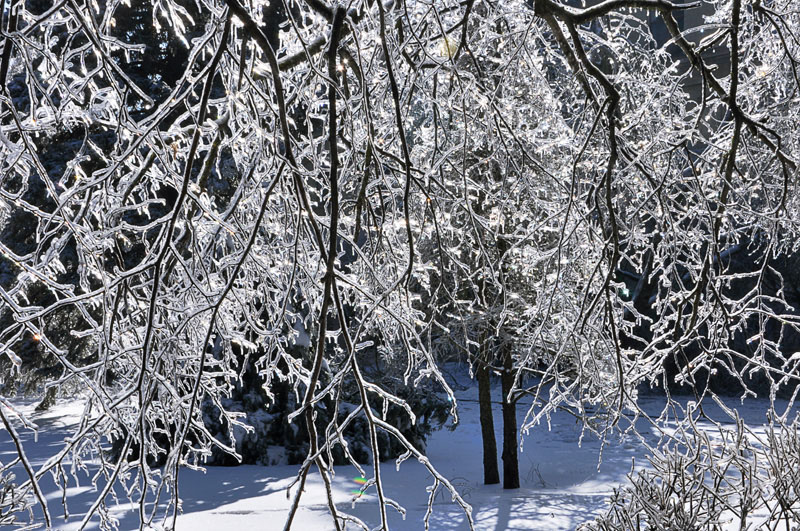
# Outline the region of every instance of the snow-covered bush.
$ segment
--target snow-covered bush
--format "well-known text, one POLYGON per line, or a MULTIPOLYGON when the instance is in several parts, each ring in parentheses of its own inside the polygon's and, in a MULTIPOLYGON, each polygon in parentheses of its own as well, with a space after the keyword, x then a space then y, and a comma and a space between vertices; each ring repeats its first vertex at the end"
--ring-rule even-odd
POLYGON ((758 435, 750 432, 741 424, 709 433, 700 428, 690 436, 696 440, 667 444, 650 457, 644 469, 629 475, 629 484, 615 491, 606 512, 594 522, 580 527, 586 531, 612 531, 657 530, 670 531, 738 529, 796 529, 800 524, 800 441, 797 421, 790 424, 770 424, 765 434, 758 435))
MULTIPOLYGON (((0 475, 0 527, 5 528, 12 528, 33 529, 39 526, 29 524, 33 521, 33 515, 31 509, 32 505, 29 494, 26 490, 20 489, 16 482, 15 474, 4 471, 0 475), (27 523, 21 520, 21 513, 28 512, 29 519, 27 523)), ((3 468, 1 461, 0 463, 0 469, 3 468)))
MULTIPOLYGON (((308 453, 309 446, 308 435, 301 422, 288 420, 288 415, 298 407, 298 396, 285 384, 273 384, 272 399, 265 398, 256 388, 251 388, 246 395, 222 401, 226 411, 240 413, 243 426, 233 426, 231 438, 230 427, 222 423, 212 404, 204 404, 205 426, 213 436, 236 451, 238 458, 217 449, 205 461, 209 464, 232 465, 241 463, 252 464, 302 464, 308 453)), ((428 386, 406 386, 397 377, 384 377, 376 380, 392 391, 394 395, 407 403, 417 418, 412 422, 406 409, 390 402, 384 410, 380 400, 373 402, 372 407, 382 419, 399 430, 408 442, 424 453, 427 437, 447 419, 451 404, 428 386)), ((347 453, 359 464, 369 464, 373 461, 368 420, 363 413, 349 419, 342 430, 342 437, 329 448, 333 465, 343 465, 349 463, 347 453)), ((350 382, 345 384, 339 400, 323 399, 317 414, 320 425, 330 428, 343 425, 353 411, 357 409, 358 396, 355 384, 350 382), (332 411, 337 411, 336 423, 332 422, 332 411)), ((380 461, 396 458, 408 450, 395 438, 381 432, 377 434, 380 461)))

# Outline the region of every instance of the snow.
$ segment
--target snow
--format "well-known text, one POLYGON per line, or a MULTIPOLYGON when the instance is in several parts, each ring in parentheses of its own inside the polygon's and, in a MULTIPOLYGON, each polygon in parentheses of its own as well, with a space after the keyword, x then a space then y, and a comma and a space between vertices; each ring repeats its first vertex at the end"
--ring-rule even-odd
MULTIPOLYGON (((453 483, 472 506, 476 529, 498 531, 510 529, 567 530, 594 518, 603 509, 612 490, 624 482, 635 458, 637 466, 645 463, 646 447, 635 437, 608 442, 600 458, 600 443, 587 434, 579 446, 581 428, 569 414, 554 413, 550 431, 543 425, 526 435, 520 459, 521 489, 506 491, 499 485, 482 485, 482 456, 476 387, 457 392, 461 421, 454 430, 443 428, 430 437, 427 454, 433 464, 453 483)), ((180 494, 183 512, 177 519, 177 529, 220 531, 249 529, 282 530, 290 502, 285 491, 297 472, 296 465, 209 467, 204 471, 181 470, 180 494)), ((404 520, 394 509, 388 509, 390 527, 394 530, 422 530, 431 477, 423 465, 408 459, 397 471, 394 461, 380 465, 387 496, 401 503, 408 511, 404 520)), ((33 412, 34 402, 19 402, 15 404, 22 412, 30 415, 40 428, 37 442, 30 431, 21 430, 33 466, 40 465, 58 449, 83 410, 79 401, 61 401, 47 413, 33 412)), ((61 495, 52 479, 42 481, 56 530, 77 530, 96 492, 86 474, 79 474, 80 485, 71 477, 67 495, 70 517, 65 521, 60 506, 61 495)), ((380 523, 374 487, 358 499, 351 492, 360 488, 358 471, 349 466, 335 467, 334 496, 337 507, 376 527, 380 523)), ((324 530, 333 528, 320 477, 314 472, 309 477, 293 529, 304 530, 324 530)), ((437 492, 429 528, 436 530, 467 529, 466 517, 445 491, 437 492)), ((138 506, 110 501, 122 530, 138 528, 138 506)), ((738 411, 756 425, 762 418, 767 401, 752 401, 738 411)), ((0 461, 8 462, 17 454, 7 433, 0 431, 0 461)), ((656 416, 663 405, 663 397, 641 397, 642 408, 656 416)), ((496 406, 495 423, 498 445, 502 444, 500 413, 496 406)), ((526 409, 522 403, 517 411, 521 421, 526 409)), ((99 519, 94 518, 88 529, 99 528, 99 519)), ((23 470, 15 470, 19 480, 25 476, 23 470)), ((492 398, 500 398, 498 389, 492 398)), ((124 500, 120 488, 116 493, 124 500)))

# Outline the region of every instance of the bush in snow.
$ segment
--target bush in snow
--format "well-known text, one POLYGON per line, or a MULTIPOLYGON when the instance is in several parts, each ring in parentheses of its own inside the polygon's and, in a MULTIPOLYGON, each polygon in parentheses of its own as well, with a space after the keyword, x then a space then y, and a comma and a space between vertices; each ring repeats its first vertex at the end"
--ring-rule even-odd
MULTIPOLYGON (((211 402, 204 403, 204 416, 206 427, 222 445, 235 449, 236 457, 220 449, 214 449, 206 461, 207 464, 225 465, 246 464, 301 464, 308 454, 308 434, 300 419, 289 420, 290 413, 299 407, 298 395, 285 382, 273 382, 271 399, 266 398, 262 389, 252 386, 222 403, 227 413, 238 413, 241 424, 232 426, 211 402)), ((399 378, 387 376, 380 382, 406 403, 416 417, 413 423, 406 409, 392 402, 385 405, 378 399, 371 402, 373 412, 398 429, 419 450, 424 451, 427 437, 447 419, 451 403, 425 385, 405 385, 399 378)), ((343 392, 335 398, 326 397, 321 402, 317 411, 317 422, 321 429, 332 435, 341 429, 341 436, 330 449, 332 461, 336 465, 347 464, 349 455, 356 463, 365 464, 371 462, 370 437, 368 422, 363 412, 356 412, 358 399, 353 381, 343 386, 343 392), (335 423, 332 414, 333 410, 337 412, 335 423)), ((386 432, 377 432, 380 461, 397 457, 406 452, 406 447, 386 432)))
POLYGON ((762 436, 752 433, 740 422, 735 429, 720 429, 712 436, 700 430, 689 436, 693 440, 666 445, 649 458, 649 467, 629 476, 629 484, 613 493, 608 511, 595 521, 580 528, 584 531, 612 531, 655 530, 672 531, 738 529, 777 529, 794 530, 800 527, 800 440, 797 421, 790 425, 770 425, 762 436))
MULTIPOLYGON (((15 527, 24 527, 31 530, 37 526, 26 527, 26 524, 22 522, 18 519, 22 511, 28 511, 30 515, 30 520, 33 521, 33 515, 30 511, 31 505, 25 490, 19 488, 15 481, 15 474, 8 472, 0 473, 0 528, 15 527)), ((4 464, 0 461, 0 470, 4 464)))

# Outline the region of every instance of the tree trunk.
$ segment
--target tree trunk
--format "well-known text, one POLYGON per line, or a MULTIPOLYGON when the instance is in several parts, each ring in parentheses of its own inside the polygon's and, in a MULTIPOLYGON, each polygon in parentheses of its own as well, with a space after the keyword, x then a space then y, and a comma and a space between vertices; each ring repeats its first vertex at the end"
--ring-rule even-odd
POLYGON ((488 366, 479 363, 477 374, 479 399, 481 432, 483 444, 483 452, 484 484, 490 485, 500 483, 497 457, 497 446, 494 429, 491 400, 490 379, 490 374, 488 366))
POLYGON ((55 386, 51 386, 46 389, 44 398, 40 402, 35 408, 35 411, 45 411, 52 407, 55 403, 57 387, 55 386))
POLYGON ((503 359, 502 387, 503 399, 502 403, 503 421, 503 489, 514 489, 520 487, 517 445, 516 402, 509 402, 508 398, 514 379, 513 370, 513 361, 511 355, 507 352, 503 359))

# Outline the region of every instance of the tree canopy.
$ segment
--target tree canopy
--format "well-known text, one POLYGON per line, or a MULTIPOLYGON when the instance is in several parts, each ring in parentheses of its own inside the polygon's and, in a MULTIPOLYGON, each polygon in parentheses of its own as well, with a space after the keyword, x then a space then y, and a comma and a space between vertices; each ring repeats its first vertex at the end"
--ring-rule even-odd
MULTIPOLYGON (((641 388, 688 389, 698 401, 725 392, 790 400, 770 417, 775 426, 789 425, 800 372, 797 161, 800 154, 800 12, 793 0, 608 0, 583 4, 553 0, 361 0, 344 4, 329 0, 154 0, 150 2, 5 0, 0 67, 0 358, 4 368, 0 416, 16 443, 14 406, 6 397, 25 378, 85 393, 85 416, 73 437, 38 470, 29 464, 19 443, 20 486, 39 506, 49 527, 53 522, 37 481, 92 456, 101 456, 97 501, 85 517, 110 526, 104 499, 117 482, 125 483, 145 525, 178 515, 180 468, 202 466, 212 451, 237 455, 232 433, 250 428, 225 403, 247 370, 256 372, 268 403, 278 383, 296 397, 289 419, 303 424, 309 445, 292 492, 291 522, 311 469, 324 479, 334 526, 366 525, 335 505, 329 491, 334 449, 338 447, 377 489, 383 528, 389 510, 403 510, 382 494, 379 439, 387 435, 431 470, 432 489, 447 488, 469 516, 470 506, 385 411, 399 406, 412 424, 417 414, 406 400, 367 369, 368 355, 393 366, 404 383, 430 383, 449 396, 457 419, 457 401, 441 370, 445 356, 467 354, 474 363, 483 345, 509 360, 502 370, 514 373, 506 397, 534 396, 523 430, 539 424, 556 408, 568 408, 603 438, 635 426, 641 388), (369 472, 350 455, 343 432, 359 417, 366 420, 372 465, 369 472), (337 407, 347 388, 356 406, 345 416, 321 414, 326 400, 337 407), (210 418, 230 431, 228 440, 209 431, 210 418)), ((679 444, 696 447, 687 429, 679 444)))

